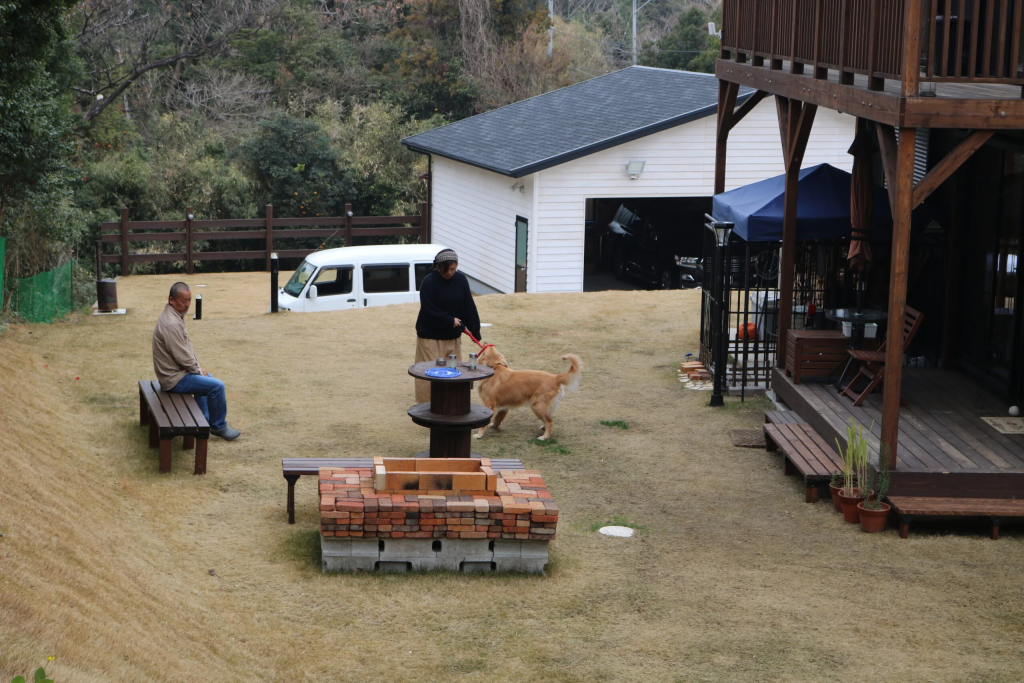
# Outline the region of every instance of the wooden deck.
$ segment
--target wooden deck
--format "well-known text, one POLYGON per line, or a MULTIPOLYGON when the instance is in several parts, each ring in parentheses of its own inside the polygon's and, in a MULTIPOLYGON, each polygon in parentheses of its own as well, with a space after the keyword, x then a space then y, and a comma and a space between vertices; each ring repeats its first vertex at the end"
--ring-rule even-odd
MULTIPOLYGON (((897 468, 892 474, 891 495, 1008 498, 1024 498, 1024 435, 1005 435, 998 432, 980 418, 987 416, 1006 416, 1007 405, 960 373, 928 368, 903 368, 903 394, 911 404, 901 408, 900 415, 897 468)), ((876 392, 859 407, 854 407, 851 400, 840 396, 832 385, 804 381, 797 385, 777 369, 773 373, 772 385, 779 397, 806 421, 831 445, 838 439, 845 446, 846 429, 852 417, 868 431, 872 462, 876 464, 881 430, 881 394, 876 392)))

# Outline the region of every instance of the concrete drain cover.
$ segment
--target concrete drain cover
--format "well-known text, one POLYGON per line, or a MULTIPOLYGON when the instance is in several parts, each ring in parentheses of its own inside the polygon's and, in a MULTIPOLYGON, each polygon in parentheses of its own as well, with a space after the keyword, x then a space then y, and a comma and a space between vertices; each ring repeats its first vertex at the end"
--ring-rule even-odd
POLYGON ((607 526, 599 529, 599 533, 609 536, 624 538, 632 537, 636 531, 632 528, 621 526, 607 526))

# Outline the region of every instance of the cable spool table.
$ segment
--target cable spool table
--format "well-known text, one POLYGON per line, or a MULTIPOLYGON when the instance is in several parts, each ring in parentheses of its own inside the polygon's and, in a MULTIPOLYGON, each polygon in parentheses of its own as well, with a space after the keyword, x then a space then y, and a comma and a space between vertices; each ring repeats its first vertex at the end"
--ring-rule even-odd
MULTIPOLYGON (((433 362, 423 362, 411 366, 408 371, 411 376, 431 382, 431 402, 414 405, 407 410, 414 423, 431 429, 429 458, 457 458, 482 457, 470 452, 472 430, 488 425, 493 415, 491 410, 482 405, 470 403, 472 382, 486 379, 493 376, 493 369, 480 365, 474 370, 469 369, 468 363, 458 362, 459 377, 434 377, 426 374, 428 370, 445 368, 433 362)), ((420 457, 427 454, 416 454, 420 457)))

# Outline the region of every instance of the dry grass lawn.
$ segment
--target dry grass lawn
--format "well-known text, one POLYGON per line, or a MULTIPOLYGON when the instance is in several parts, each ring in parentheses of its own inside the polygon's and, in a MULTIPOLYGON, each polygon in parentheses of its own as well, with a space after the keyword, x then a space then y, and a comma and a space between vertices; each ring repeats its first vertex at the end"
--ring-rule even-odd
POLYGON ((894 533, 863 535, 824 504, 805 505, 800 482, 783 476, 779 457, 729 445, 728 429, 758 426, 765 403, 730 401, 724 410, 706 408, 708 394, 681 389, 673 368, 697 343, 699 306, 696 292, 614 292, 590 294, 491 296, 478 299, 487 335, 516 367, 560 371, 564 352, 580 353, 586 366, 582 388, 558 408, 554 446, 536 445, 538 423, 521 410, 475 446, 484 455, 518 457, 543 472, 563 513, 548 575, 323 575, 319 568, 315 482, 305 477, 297 487, 297 525, 286 525, 282 456, 404 456, 426 448, 428 434, 405 416, 413 391, 406 369, 413 358, 415 305, 322 314, 265 314, 268 282, 259 274, 195 276, 205 300, 204 321, 188 323, 202 365, 227 382, 231 424, 244 430, 238 442, 210 441, 209 475, 192 476, 192 455, 175 449, 172 474, 162 476, 138 420, 136 381, 151 376, 150 333, 173 277, 133 275, 118 284, 127 317, 72 317, 62 324, 8 327, 0 344, 0 679, 27 672, 54 656, 49 669, 58 683, 126 681, 836 681, 1024 681, 1024 534, 1010 526, 999 542, 988 541, 983 524, 931 527, 901 542, 894 533), (626 540, 600 537, 592 526, 617 517, 645 527, 639 537, 626 540), (603 427, 600 420, 626 420, 629 430, 603 427))

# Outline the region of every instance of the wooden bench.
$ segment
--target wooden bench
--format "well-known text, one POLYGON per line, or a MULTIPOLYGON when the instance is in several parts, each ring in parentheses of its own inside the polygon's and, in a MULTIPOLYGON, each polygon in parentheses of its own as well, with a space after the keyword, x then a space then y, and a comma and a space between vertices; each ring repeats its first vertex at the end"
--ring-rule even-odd
POLYGON ((799 384, 802 376, 827 376, 840 364, 846 360, 850 341, 839 330, 797 330, 789 329, 787 337, 785 370, 787 374, 792 376, 794 384, 799 384))
POLYGON ((140 422, 143 426, 149 425, 149 446, 154 447, 159 445, 159 472, 171 472, 171 439, 177 436, 183 436, 183 450, 195 448, 195 462, 194 475, 206 474, 207 449, 210 427, 192 394, 171 393, 162 391, 158 382, 149 380, 139 380, 140 422))
POLYGON ((1024 517, 1024 500, 1012 499, 917 497, 889 496, 887 500, 900 517, 900 538, 904 539, 908 537, 910 524, 915 516, 942 517, 989 517, 991 521, 991 539, 998 540, 1001 520, 1008 517, 1024 517))
POLYGON ((829 481, 833 472, 842 469, 843 465, 840 457, 807 422, 793 422, 780 424, 768 423, 763 426, 767 451, 772 452, 780 450, 785 458, 785 474, 799 473, 805 479, 805 502, 814 504, 818 499, 818 484, 829 481))
MULTIPOLYGON (((321 467, 350 468, 371 468, 373 464, 372 458, 284 458, 282 462, 283 475, 288 484, 287 501, 288 523, 293 525, 295 521, 294 487, 300 476, 307 475, 317 475, 321 467)), ((522 462, 516 459, 491 459, 491 465, 493 469, 524 469, 522 462)))

